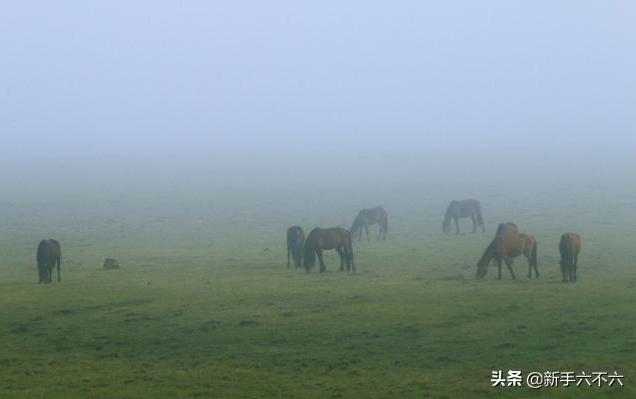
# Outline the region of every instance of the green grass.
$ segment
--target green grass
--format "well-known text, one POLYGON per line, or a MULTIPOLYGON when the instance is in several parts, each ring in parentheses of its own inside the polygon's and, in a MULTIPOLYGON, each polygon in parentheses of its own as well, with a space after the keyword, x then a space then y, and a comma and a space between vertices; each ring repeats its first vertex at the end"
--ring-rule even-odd
POLYGON ((44 211, 37 203, 4 204, 0 288, 0 398, 186 398, 191 397, 302 398, 450 398, 537 397, 564 398, 635 397, 636 357, 636 272, 633 266, 634 205, 611 196, 571 197, 564 191, 521 193, 504 198, 486 188, 481 195, 489 231, 485 234, 442 235, 440 222, 447 196, 439 193, 417 197, 397 192, 383 198, 391 216, 389 240, 354 243, 358 273, 337 272, 337 255, 327 255, 327 274, 285 268, 284 229, 293 224, 329 226, 349 222, 359 202, 349 198, 333 212, 318 198, 305 198, 301 206, 282 194, 260 194, 270 209, 265 212, 252 196, 218 195, 214 201, 193 198, 188 204, 168 199, 133 206, 127 202, 101 203, 81 209, 82 199, 44 211), (499 282, 492 264, 486 282, 475 282, 475 263, 491 237, 497 221, 515 221, 522 231, 538 236, 541 279, 527 281, 525 259, 517 259, 514 267, 520 281, 511 281, 507 271, 499 282), (615 372, 625 375, 625 387, 493 388, 490 381, 492 370, 553 371, 615 372), (50 236, 60 239, 63 252, 62 284, 38 285, 34 257, 38 239, 50 236), (580 262, 580 281, 575 284, 560 284, 557 244, 560 233, 571 230, 582 234, 584 247, 580 262), (101 261, 111 255, 123 265, 119 271, 100 271, 101 261))

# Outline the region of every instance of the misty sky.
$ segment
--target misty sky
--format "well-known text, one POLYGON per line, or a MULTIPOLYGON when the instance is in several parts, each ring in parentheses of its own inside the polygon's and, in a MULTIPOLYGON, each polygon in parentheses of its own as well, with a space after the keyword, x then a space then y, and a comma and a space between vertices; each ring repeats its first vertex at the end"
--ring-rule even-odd
POLYGON ((56 155, 206 154, 220 152, 299 152, 333 148, 357 154, 384 148, 416 151, 424 148, 475 145, 507 148, 529 143, 546 145, 585 141, 603 148, 634 149, 636 125, 636 2, 630 1, 265 1, 152 1, 4 1, 0 7, 0 153, 1 157, 56 155))

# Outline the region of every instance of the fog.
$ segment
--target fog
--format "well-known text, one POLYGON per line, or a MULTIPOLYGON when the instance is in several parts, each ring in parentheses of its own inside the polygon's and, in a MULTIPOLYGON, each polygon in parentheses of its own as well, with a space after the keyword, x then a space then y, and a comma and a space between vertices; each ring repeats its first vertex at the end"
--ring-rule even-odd
POLYGON ((181 186, 194 193, 201 188, 271 187, 312 181, 318 187, 355 187, 360 184, 408 187, 420 174, 447 176, 460 185, 474 179, 492 179, 494 171, 516 167, 541 182, 564 174, 579 182, 592 178, 624 180, 633 169, 636 85, 634 47, 636 7, 632 2, 538 2, 519 4, 502 1, 486 2, 325 2, 308 4, 295 2, 190 2, 178 5, 170 1, 110 2, 92 3, 69 1, 62 4, 23 2, 3 5, 0 15, 0 49, 3 55, 0 101, 1 164, 7 196, 43 191, 55 196, 56 188, 91 189, 120 186, 119 195, 136 187, 172 191, 181 186))
MULTIPOLYGON (((341 398, 378 397, 451 397, 491 398, 497 369, 513 387, 513 374, 546 376, 544 389, 564 385, 565 375, 591 374, 624 397, 636 397, 634 385, 609 382, 611 372, 633 382, 636 275, 633 252, 636 220, 636 1, 467 1, 249 1, 233 0, 39 1, 25 0, 0 3, 0 391, 12 398, 213 397, 341 398), (376 240, 378 225, 369 226, 371 240, 356 240, 353 220, 361 209, 378 207, 387 240, 376 240), (445 234, 441 226, 450 200, 468 199, 483 229, 464 217, 445 234), (304 267, 288 263, 288 227, 301 226, 306 236, 293 251, 304 267), (582 251, 561 244, 565 231, 580 234, 582 251), (514 222, 520 233, 494 237, 499 222, 514 222), (122 266, 116 270, 104 267, 108 258, 122 266), (490 263, 485 282, 475 280, 490 263), (315 227, 349 228, 324 232, 315 227), (531 264, 536 278, 525 278, 531 264)), ((596 390, 559 389, 559 397, 593 398, 596 390)))

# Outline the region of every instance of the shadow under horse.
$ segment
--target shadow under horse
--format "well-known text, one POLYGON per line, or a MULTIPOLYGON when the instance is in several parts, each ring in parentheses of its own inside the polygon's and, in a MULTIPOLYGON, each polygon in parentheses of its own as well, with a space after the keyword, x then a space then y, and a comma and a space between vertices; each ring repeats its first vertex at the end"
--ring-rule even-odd
POLYGON ((328 250, 335 249, 340 258, 340 271, 344 270, 344 264, 349 272, 351 270, 355 271, 354 256, 352 248, 351 235, 347 230, 337 227, 335 228, 316 228, 311 231, 306 239, 303 251, 303 264, 308 274, 314 265, 317 257, 319 262, 320 272, 325 272, 326 268, 323 259, 323 251, 328 250))
POLYGON ((299 226, 293 226, 287 229, 286 241, 287 245, 287 268, 291 267, 290 266, 290 256, 294 261, 294 267, 301 267, 302 255, 303 248, 305 239, 305 235, 302 228, 299 226))
POLYGON ((354 221, 350 231, 352 236, 355 237, 358 233, 358 240, 360 240, 362 236, 362 228, 364 227, 366 234, 367 240, 369 240, 369 225, 379 224, 379 233, 377 239, 385 240, 388 232, 388 214, 384 208, 380 207, 376 207, 371 209, 366 209, 360 210, 354 221))
POLYGON ((57 264, 57 272, 58 282, 61 282, 60 265, 61 267, 61 248, 59 242, 53 239, 41 240, 37 248, 37 261, 39 277, 39 283, 49 284, 52 280, 52 274, 55 267, 57 264))
POLYGON ((443 232, 447 233, 451 231, 451 220, 453 220, 456 228, 456 234, 460 234, 459 219, 470 217, 473 223, 473 233, 475 233, 478 225, 480 226, 483 232, 485 232, 484 223, 480 203, 478 200, 472 199, 466 199, 464 200, 454 200, 450 202, 445 213, 443 224, 443 232))
POLYGON ((497 236, 486 249, 477 263, 477 269, 476 278, 484 280, 487 272, 487 268, 490 262, 494 259, 498 267, 498 279, 502 279, 502 261, 505 262, 513 280, 517 280, 512 268, 514 258, 523 254, 528 259, 528 278, 532 278, 532 269, 534 268, 536 278, 539 277, 537 257, 537 242, 533 236, 521 233, 517 233, 515 229, 497 236))
POLYGON ((562 282, 576 282, 577 278, 578 258, 581 248, 581 238, 578 234, 572 233, 566 233, 561 236, 559 247, 561 256, 560 265, 561 272, 563 277, 562 282))

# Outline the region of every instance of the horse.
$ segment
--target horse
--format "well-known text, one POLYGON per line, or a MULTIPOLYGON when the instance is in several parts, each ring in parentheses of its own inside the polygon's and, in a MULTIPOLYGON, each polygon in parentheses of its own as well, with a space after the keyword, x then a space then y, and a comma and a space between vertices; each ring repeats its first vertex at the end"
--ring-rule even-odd
POLYGON ((353 237, 358 233, 358 240, 360 240, 362 236, 362 227, 364 226, 366 233, 367 240, 369 240, 369 225, 379 224, 379 228, 378 241, 381 237, 384 241, 388 232, 388 215, 385 209, 381 207, 377 207, 370 209, 361 209, 354 221, 350 231, 353 237))
POLYGON ((463 200, 454 200, 450 202, 446 210, 442 226, 444 234, 451 231, 451 219, 453 219, 456 227, 456 234, 460 233, 458 218, 462 218, 471 217, 473 224, 473 233, 475 233, 478 225, 482 228, 482 232, 485 232, 483 218, 479 201, 474 199, 467 199, 463 200))
POLYGON ((346 262, 347 271, 356 270, 354 262, 354 257, 350 232, 338 227, 333 228, 316 228, 311 231, 306 239, 303 251, 303 264, 308 274, 315 263, 316 254, 318 258, 320 267, 320 272, 325 272, 326 268, 323 259, 323 251, 328 250, 335 249, 340 258, 340 271, 343 271, 343 267, 346 262))
POLYGON ((477 271, 476 278, 484 280, 487 271, 487 267, 491 260, 495 259, 498 267, 498 279, 502 279, 502 259, 509 270, 513 280, 517 279, 512 269, 512 265, 514 258, 522 254, 528 259, 528 278, 532 278, 532 271, 533 267, 537 279, 539 276, 537 258, 537 242, 533 236, 521 233, 511 232, 497 236, 486 249, 477 263, 477 271))
POLYGON ((563 277, 562 282, 568 282, 568 278, 570 282, 576 282, 577 278, 578 258, 581 248, 581 238, 578 234, 572 233, 566 233, 561 236, 559 247, 561 256, 560 265, 561 272, 563 277))
POLYGON ((499 236, 509 232, 516 233, 518 233, 518 228, 516 224, 509 222, 505 223, 501 223, 499 224, 496 232, 496 236, 499 236))
POLYGON ((61 260, 61 248, 59 242, 53 239, 41 240, 37 248, 37 261, 39 277, 39 283, 47 284, 51 282, 53 270, 57 263, 57 272, 58 282, 61 282, 60 268, 61 260))
POLYGON ((293 259, 295 268, 301 267, 302 253, 305 237, 303 230, 300 226, 292 226, 287 229, 287 236, 286 240, 287 244, 287 268, 291 267, 290 266, 290 255, 293 259))

